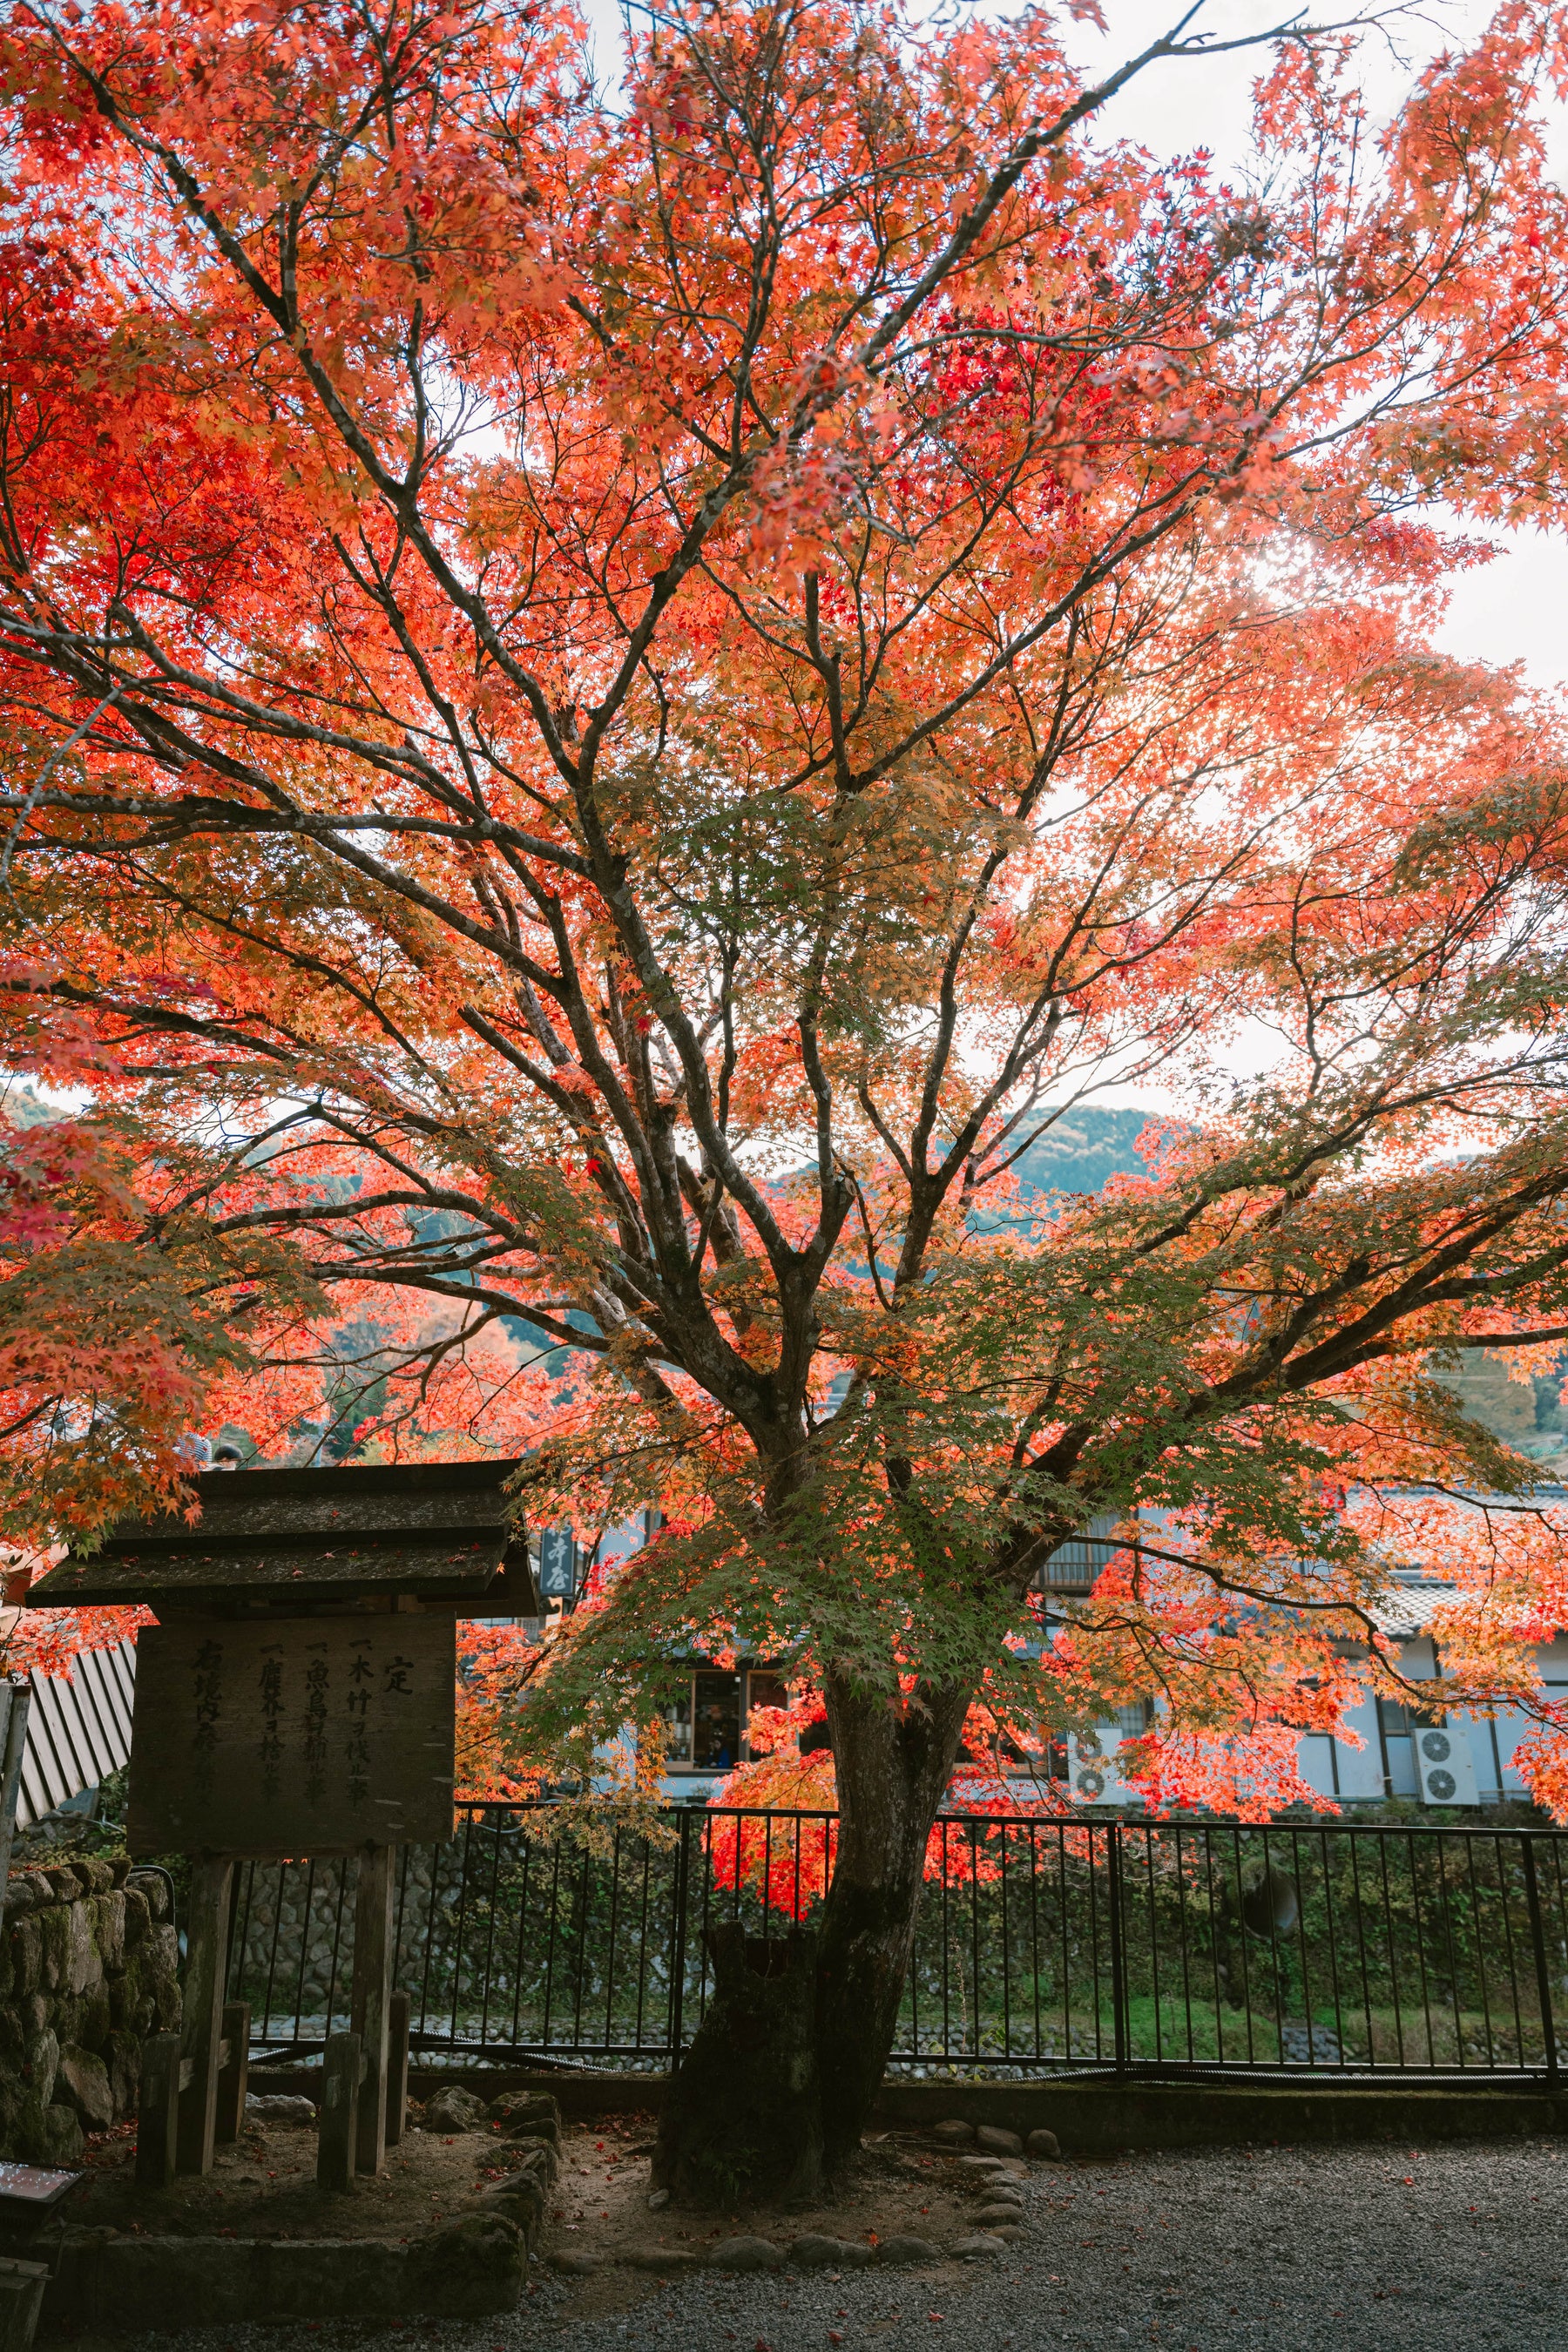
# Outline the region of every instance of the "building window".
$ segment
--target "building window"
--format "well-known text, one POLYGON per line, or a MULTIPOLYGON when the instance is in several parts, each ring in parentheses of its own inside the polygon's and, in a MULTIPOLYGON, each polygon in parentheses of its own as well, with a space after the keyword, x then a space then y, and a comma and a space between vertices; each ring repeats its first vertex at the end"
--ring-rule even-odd
POLYGON ((670 1768, 725 1772, 751 1756, 750 1747, 743 1736, 747 1718, 755 1706, 784 1706, 788 1700, 787 1681, 773 1669, 761 1668, 742 1672, 696 1670, 662 1710, 668 1735, 667 1757, 670 1768))
POLYGON ((706 1671, 694 1675, 692 1763, 699 1769, 729 1769, 740 1760, 741 1729, 741 1675, 706 1671))
POLYGON ((1383 1759, 1385 1794, 1390 1797, 1420 1797, 1422 1790, 1415 1750, 1415 1734, 1419 1729, 1442 1724, 1444 1718, 1440 1711, 1410 1708, 1403 1702, 1379 1697, 1377 1701, 1378 1724, 1383 1759))
POLYGON ((1118 1523, 1116 1514, 1104 1514, 1094 1517, 1080 1534, 1069 1538, 1053 1551, 1035 1577, 1032 1589, 1038 1591, 1056 1590, 1076 1592, 1090 1591, 1119 1547, 1113 1539, 1118 1523))

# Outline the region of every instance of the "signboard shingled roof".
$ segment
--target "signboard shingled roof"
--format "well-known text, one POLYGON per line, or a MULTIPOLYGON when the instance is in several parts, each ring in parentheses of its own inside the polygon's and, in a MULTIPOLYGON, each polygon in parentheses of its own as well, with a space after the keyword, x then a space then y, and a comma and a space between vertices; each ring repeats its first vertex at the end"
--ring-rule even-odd
POLYGON ((519 1465, 510 1459, 204 1473, 191 1482, 201 1513, 193 1522, 170 1514, 117 1522, 99 1551, 80 1559, 68 1558, 31 1587, 31 1607, 144 1604, 184 1609, 300 1609, 404 1596, 465 1612, 482 1607, 526 1615, 539 1612, 525 1537, 513 1529, 506 1483, 519 1465))

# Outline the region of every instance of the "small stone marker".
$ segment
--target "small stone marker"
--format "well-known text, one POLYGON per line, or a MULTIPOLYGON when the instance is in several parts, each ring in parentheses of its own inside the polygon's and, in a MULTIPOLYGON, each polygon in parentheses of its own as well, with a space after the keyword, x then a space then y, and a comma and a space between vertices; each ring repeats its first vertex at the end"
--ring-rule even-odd
POLYGON ((412 2000, 406 1990, 393 1990, 387 2005, 388 2031, 387 2094, 385 2144, 389 2148, 400 2143, 407 2125, 409 2058, 412 2000))
POLYGON ((1029 2132, 1026 2141, 1026 2152, 1030 2158, 1044 2160, 1058 2160, 1061 2153, 1058 2136, 1050 2129, 1039 2128, 1029 2132))
POLYGON ((33 2341, 46 2286, 50 2276, 48 2264, 8 2258, 0 2259, 0 2352, 26 2352, 33 2341))
POLYGON ((325 2045, 322 2094, 320 2110, 317 2169, 317 2187, 324 2192, 343 2193, 353 2188, 362 2053, 360 2036, 351 2032, 331 2035, 325 2045))
POLYGON ((152 2035, 142 2045, 136 2154, 136 2178, 139 2188, 160 2189, 172 2186, 175 2171, 181 2065, 181 2036, 176 2032, 152 2035))
POLYGON ((984 2125, 978 2127, 975 2136, 977 2144, 981 2149, 1002 2155, 1021 2156, 1025 2153, 1023 2137, 1016 2132, 992 2125, 984 2125))
POLYGON ((951 2118, 939 2123, 935 2126, 931 2136, 940 2141, 953 2145, 966 2144, 974 2140, 975 2135, 974 2126, 962 2119, 951 2118))

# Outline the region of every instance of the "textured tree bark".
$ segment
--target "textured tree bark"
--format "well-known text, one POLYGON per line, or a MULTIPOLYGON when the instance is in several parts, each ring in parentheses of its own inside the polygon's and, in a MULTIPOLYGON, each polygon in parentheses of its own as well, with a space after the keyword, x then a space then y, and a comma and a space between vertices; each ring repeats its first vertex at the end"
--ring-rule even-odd
POLYGON ((970 1696, 966 1690, 926 1691, 903 1713, 830 1678, 826 1689, 838 1790, 839 1826, 833 1881, 814 1933, 763 1946, 734 1928, 710 1937, 716 1976, 715 1995, 662 2109, 655 2179, 696 2201, 731 2204, 742 2197, 806 2200, 858 2145, 879 2088, 894 2034, 921 1897, 927 1842, 954 1761, 970 1696))
POLYGON ((751 1937, 732 1924, 708 1930, 707 1946, 714 1974, 714 1995, 661 2110, 653 2181, 695 2203, 730 2208, 742 2200, 766 2198, 786 2204, 816 2197, 822 2179, 822 2130, 816 2049, 816 1937, 798 1929, 777 1938, 751 1937))
POLYGON ((821 1915, 816 2036, 826 2162, 835 2168, 857 2147, 881 2084, 912 1949, 930 1832, 952 1769, 970 1699, 967 1689, 922 1690, 902 1713, 851 1691, 830 1677, 826 1688, 838 1792, 839 1832, 833 1880, 821 1915))

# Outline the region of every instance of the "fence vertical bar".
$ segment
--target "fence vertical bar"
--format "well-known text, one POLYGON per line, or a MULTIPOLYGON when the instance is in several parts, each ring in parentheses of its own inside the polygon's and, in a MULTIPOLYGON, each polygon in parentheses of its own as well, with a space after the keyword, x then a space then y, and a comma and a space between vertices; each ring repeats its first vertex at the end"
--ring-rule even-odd
POLYGON ((521 2010, 529 1956, 527 1921, 532 1852, 520 1822, 521 1874, 518 1904, 518 1934, 514 1957, 513 2045, 520 2040, 521 2010))
POLYGON ((648 1954, 647 1925, 651 1874, 652 1845, 646 1835, 643 1841, 643 1863, 637 1943, 637 2002, 633 2042, 634 2050, 640 2053, 643 2049, 644 2020, 648 1954))
POLYGON ((1144 1885, 1149 1922, 1151 1985, 1154 2026, 1154 2053, 1157 2061, 1163 2058, 1159 1943, 1159 1923, 1155 1890, 1154 1834, 1152 1825, 1146 1823, 1142 1826, 1144 1849, 1144 1885))
POLYGON ((952 1969, 947 1950, 952 1941, 952 1866, 947 1853, 947 1821, 942 1821, 942 2058, 952 2058, 952 1969))
POLYGON ((982 1990, 982 1969, 978 1897, 979 1874, 978 1825, 972 1816, 968 1821, 969 1846, 970 1969, 973 2024, 970 2039, 973 2056, 978 2059, 981 2050, 982 1990))
POLYGON ((1006 1906, 1006 1850, 1011 1840, 1011 1829, 1005 1820, 995 1834, 1002 1840, 1002 2048, 1009 2059, 1013 2053, 1013 1974, 1011 1970, 1011 1921, 1006 1906))
POLYGON ((611 1872, 611 1895, 605 1960, 605 2040, 607 2047, 614 2047, 614 1993, 616 1940, 619 1920, 622 1832, 617 1828, 613 1840, 611 1872))
POLYGON ((1117 2072, 1125 2072, 1128 2062, 1128 2029, 1122 1944, 1121 1823, 1107 1823, 1108 1866, 1108 1931, 1110 1951, 1114 2064, 1117 2072))
POLYGON ((1040 1962, 1038 1906, 1038 1855, 1037 1825, 1031 1822, 1027 1826, 1029 1854, 1031 1979, 1033 1988, 1034 2037, 1033 2054, 1037 2061, 1043 2053, 1040 2004, 1040 1962))
POLYGON ((1496 2067, 1496 2051, 1491 2010, 1489 1977, 1487 1966, 1487 1950, 1483 1927, 1482 1897, 1476 1869, 1476 1838, 1466 1832, 1466 1856, 1476 1954, 1477 1980, 1480 1997, 1489 2070, 1496 2067))
POLYGON ((1546 2073, 1549 2084, 1554 2091, 1560 2079, 1550 1976, 1533 1843, 1529 1832, 1521 1834, 1526 1896, 1543 2032, 1546 2073))
POLYGON ((689 1871, 689 1839, 693 1816, 690 1809, 682 1809, 676 1856, 672 1930, 671 1984, 669 2017, 669 2053, 671 2074, 679 2073, 681 2058, 684 2020, 684 1984, 686 1966, 686 1937, 689 1871))

